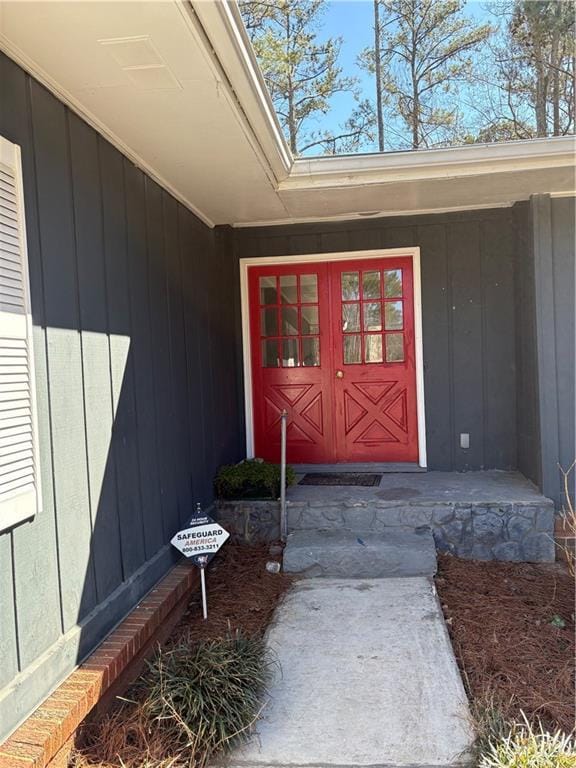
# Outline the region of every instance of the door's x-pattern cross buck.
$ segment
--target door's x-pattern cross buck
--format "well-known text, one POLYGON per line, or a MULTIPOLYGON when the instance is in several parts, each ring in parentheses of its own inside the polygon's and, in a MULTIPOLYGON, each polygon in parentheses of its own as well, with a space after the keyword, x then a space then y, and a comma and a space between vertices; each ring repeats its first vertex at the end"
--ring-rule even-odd
POLYGON ((301 442, 313 443, 324 434, 324 426, 322 393, 319 387, 313 384, 292 384, 290 385, 277 385, 270 387, 265 397, 265 423, 267 432, 273 440, 279 439, 279 423, 283 409, 287 411, 287 439, 293 443, 301 442))
POLYGON ((344 415, 346 435, 355 443, 403 442, 407 437, 408 431, 407 390, 396 381, 374 381, 365 383, 359 382, 351 382, 344 386, 344 415))

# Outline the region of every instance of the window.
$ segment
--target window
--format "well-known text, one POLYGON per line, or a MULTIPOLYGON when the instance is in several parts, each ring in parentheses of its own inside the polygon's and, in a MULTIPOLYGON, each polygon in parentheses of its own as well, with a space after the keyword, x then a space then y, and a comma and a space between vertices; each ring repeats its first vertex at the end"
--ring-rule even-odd
POLYGON ((20 152, 18 147, 0 136, 0 531, 35 516, 39 506, 40 493, 37 426, 32 343, 32 328, 20 152))
POLYGON ((401 269, 372 270, 341 272, 341 293, 343 348, 343 359, 345 364, 380 363, 396 363, 404 361, 404 333, 403 275, 401 269))
POLYGON ((260 340, 263 367, 320 367, 320 355, 318 287, 318 278, 316 274, 264 276, 259 278, 260 309, 260 340))

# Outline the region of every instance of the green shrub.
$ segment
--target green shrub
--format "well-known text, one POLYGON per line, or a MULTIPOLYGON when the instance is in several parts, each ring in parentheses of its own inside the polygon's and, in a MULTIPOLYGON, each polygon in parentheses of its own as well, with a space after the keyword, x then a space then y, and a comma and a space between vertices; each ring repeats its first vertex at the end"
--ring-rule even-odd
MULTIPOLYGON (((214 481, 214 485, 216 496, 221 499, 277 499, 280 494, 280 466, 275 464, 257 460, 246 460, 234 465, 228 465, 221 467, 214 481)), ((295 482, 295 474, 292 467, 286 466, 286 481, 287 487, 295 482)))
POLYGON ((552 734, 540 728, 533 728, 526 720, 523 724, 513 724, 506 736, 498 738, 492 738, 482 754, 479 763, 479 768, 576 768, 576 744, 572 738, 560 732, 552 734))
POLYGON ((152 730, 157 729, 163 743, 168 744, 176 765, 184 764, 201 768, 215 755, 227 749, 246 735, 259 714, 270 671, 270 662, 263 640, 235 634, 222 639, 210 640, 194 646, 183 645, 164 651, 159 651, 143 681, 147 691, 143 704, 143 712, 152 730))

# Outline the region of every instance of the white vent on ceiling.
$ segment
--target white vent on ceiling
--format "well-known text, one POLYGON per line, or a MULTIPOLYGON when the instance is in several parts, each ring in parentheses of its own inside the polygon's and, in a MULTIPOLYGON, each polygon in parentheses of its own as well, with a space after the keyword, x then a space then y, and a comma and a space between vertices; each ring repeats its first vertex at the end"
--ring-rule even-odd
POLYGON ((180 89, 181 85, 157 50, 149 37, 145 36, 103 39, 98 41, 105 49, 123 71, 140 90, 171 90, 180 89))
POLYGON ((149 37, 145 36, 133 37, 102 39, 98 41, 108 52, 121 68, 136 67, 161 66, 165 63, 160 55, 157 51, 149 37))

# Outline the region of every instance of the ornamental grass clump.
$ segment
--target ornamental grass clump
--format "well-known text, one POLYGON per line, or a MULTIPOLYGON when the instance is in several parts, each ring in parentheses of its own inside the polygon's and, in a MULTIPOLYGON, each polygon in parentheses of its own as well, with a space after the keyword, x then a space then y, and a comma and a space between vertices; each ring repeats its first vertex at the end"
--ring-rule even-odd
POLYGON ((247 637, 238 633, 222 639, 209 640, 194 646, 183 644, 158 653, 143 680, 147 693, 142 702, 143 711, 152 729, 161 733, 163 742, 169 745, 176 763, 202 768, 212 756, 229 748, 247 734, 260 713, 262 701, 270 674, 271 662, 263 640, 259 638, 247 637))
POLYGON ((552 733, 546 731, 541 726, 535 727, 531 726, 525 717, 523 724, 513 724, 506 736, 492 739, 483 752, 478 764, 479 768, 576 768, 576 744, 574 738, 559 731, 552 733))

